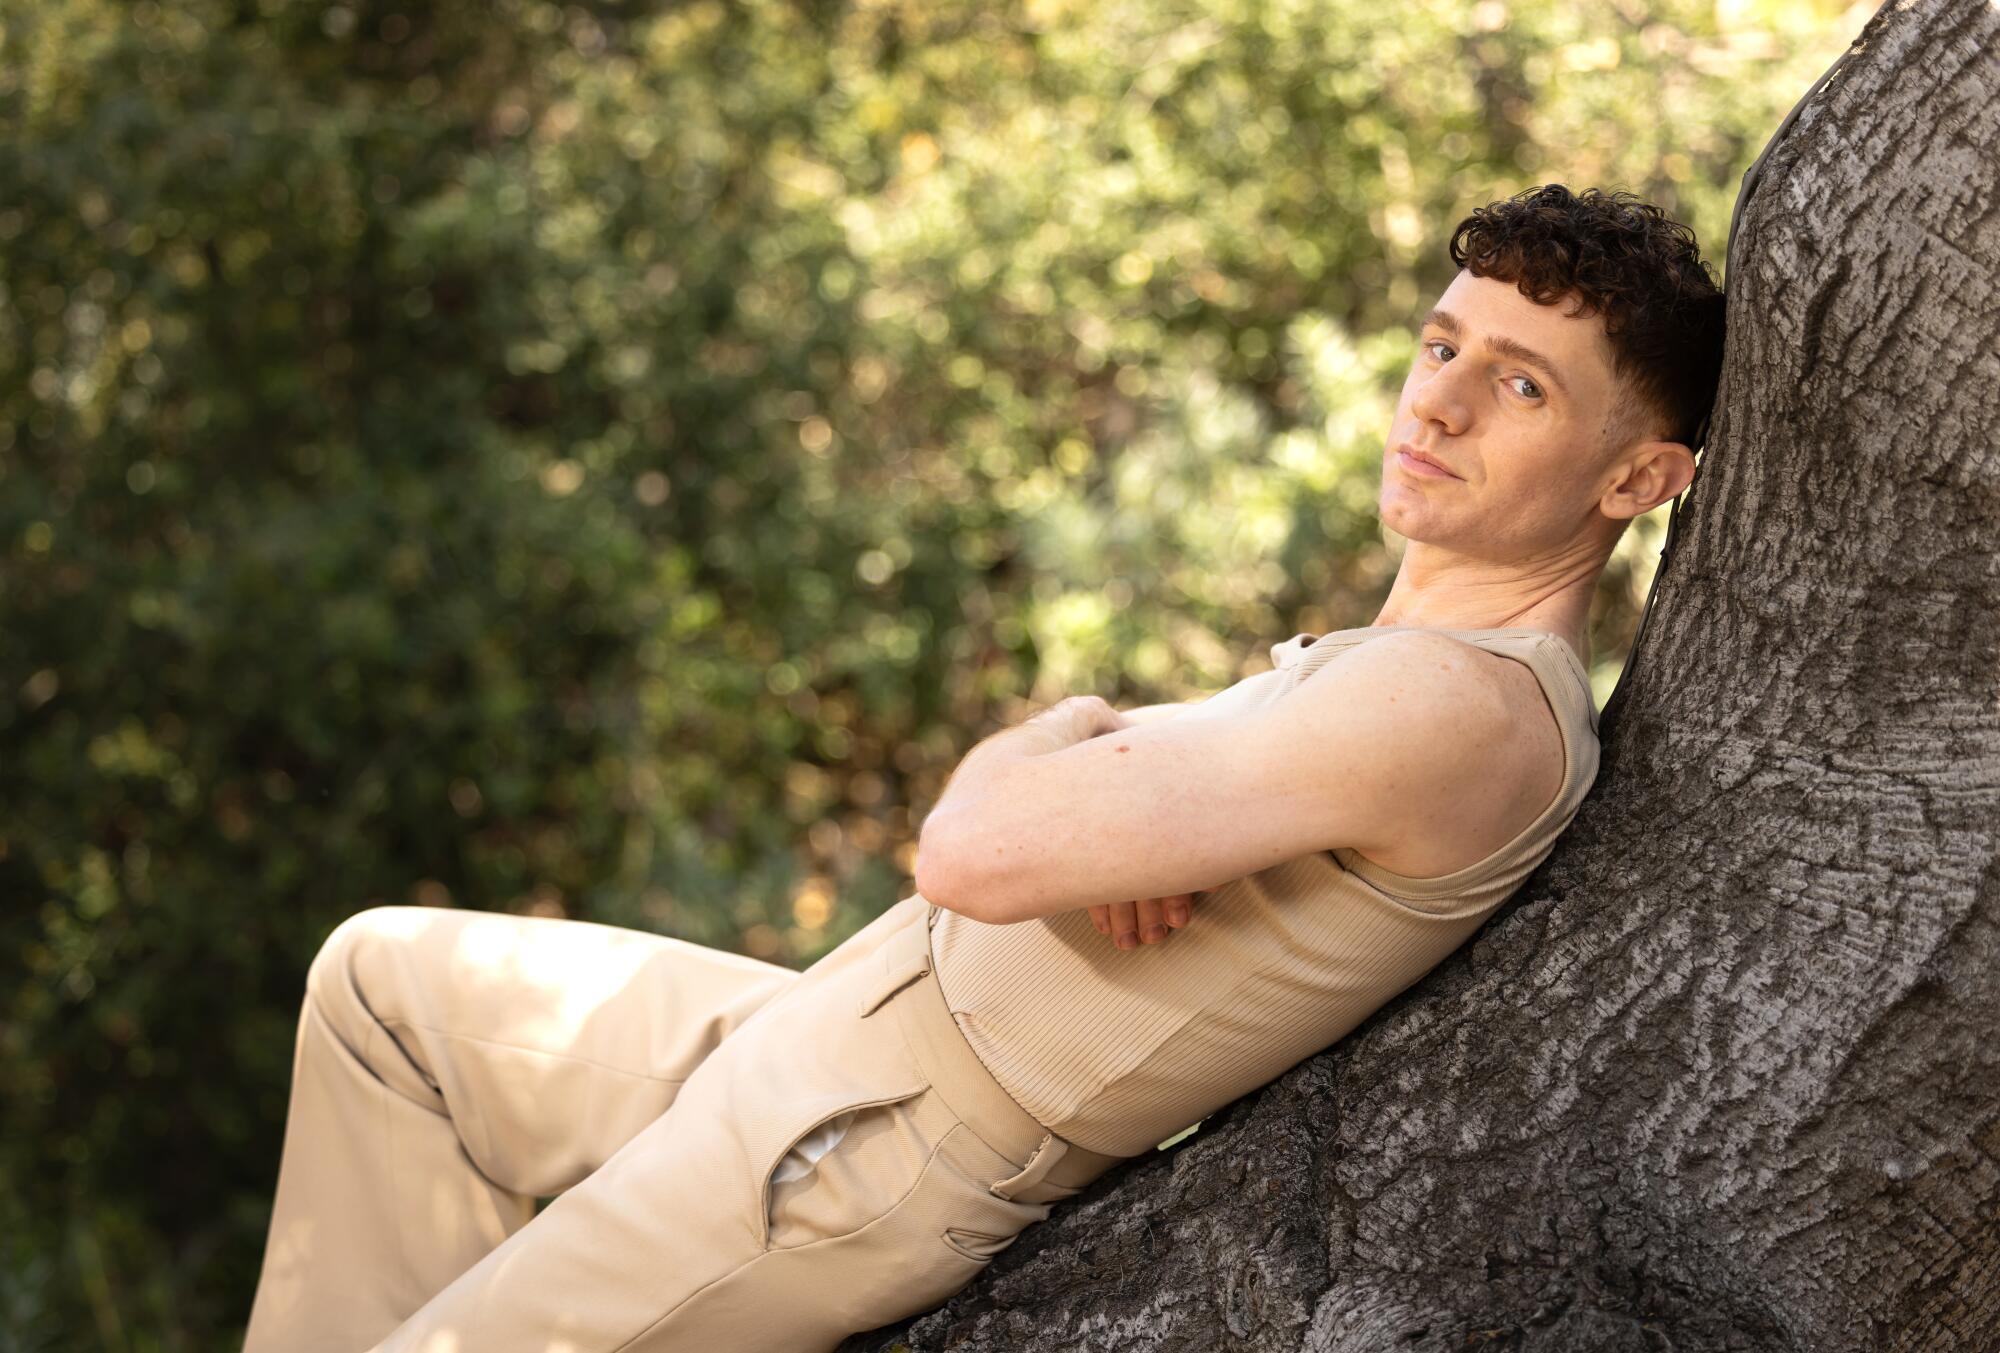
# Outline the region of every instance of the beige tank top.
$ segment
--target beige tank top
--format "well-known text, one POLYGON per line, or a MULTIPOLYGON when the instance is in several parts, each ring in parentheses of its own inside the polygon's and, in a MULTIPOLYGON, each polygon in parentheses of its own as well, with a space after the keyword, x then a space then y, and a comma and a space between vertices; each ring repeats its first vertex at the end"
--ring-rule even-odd
MULTIPOLYGON (((1546 856, 1577 811, 1598 770, 1597 712, 1585 670, 1568 643, 1542 630, 1509 628, 1438 630, 1529 666, 1558 719, 1566 755, 1565 779, 1550 805, 1511 841, 1479 862, 1447 875, 1418 879, 1392 874, 1345 847, 1322 851, 1261 870, 1199 895, 1190 924, 1162 942, 1122 951, 1096 931, 1083 909, 1014 924, 989 925, 940 909, 931 932, 935 971, 956 1022, 997 1081, 1040 1123, 1080 1146, 1114 1155, 1137 1155, 1336 1041, 1466 940, 1546 856)), ((1298 636, 1271 647, 1274 669, 1247 677, 1175 717, 1191 718, 1236 714, 1280 699, 1324 663, 1356 643, 1415 626, 1380 626, 1298 636)))

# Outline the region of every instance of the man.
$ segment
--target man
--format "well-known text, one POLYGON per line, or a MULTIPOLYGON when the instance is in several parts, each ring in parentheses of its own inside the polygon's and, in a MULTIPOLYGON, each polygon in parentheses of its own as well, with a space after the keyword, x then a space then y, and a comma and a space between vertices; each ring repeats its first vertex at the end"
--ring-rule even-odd
POLYGON ((335 930, 310 971, 271 1236, 245 1347, 262 1350, 812 1350, 937 1303, 966 1282, 1060 1198, 1335 1040, 1465 940, 1549 851, 1595 779, 1597 742, 1584 636, 1595 580, 1626 523, 1684 488, 1720 368, 1721 300, 1686 230, 1643 203, 1550 185, 1473 212, 1451 237, 1458 275, 1425 318, 1387 442, 1380 511, 1409 547, 1376 623, 1275 645, 1273 666, 1199 702, 1120 713, 1094 697, 1069 698, 972 749, 922 827, 915 892, 802 974, 662 937, 576 922, 396 907, 364 911, 335 930))

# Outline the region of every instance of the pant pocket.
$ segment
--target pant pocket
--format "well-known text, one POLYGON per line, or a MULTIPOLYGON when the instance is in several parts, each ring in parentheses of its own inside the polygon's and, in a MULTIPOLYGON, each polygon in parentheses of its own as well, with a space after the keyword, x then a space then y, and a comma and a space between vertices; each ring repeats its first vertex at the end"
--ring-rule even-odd
POLYGON ((763 1166, 759 1213, 763 1230, 762 1243, 766 1250, 788 1249, 845 1236, 884 1215, 905 1196, 922 1176, 941 1126, 935 1119, 944 1109, 929 1088, 919 1087, 880 1100, 827 1106, 809 1116, 790 1135, 783 1149, 763 1166), (836 1143, 801 1173, 802 1162, 790 1149, 818 1130, 844 1120, 846 1128, 836 1143))
POLYGON ((932 1195, 931 1225, 937 1253, 952 1283, 961 1284, 1017 1240, 1021 1231, 1050 1215, 1051 1204, 1005 1199, 991 1192, 992 1182, 1016 1174, 1020 1168, 990 1148, 961 1123, 945 1134, 925 1178, 932 1195), (969 1272, 963 1265, 968 1262, 977 1267, 969 1272))
MULTIPOLYGON (((916 1180, 928 1150, 918 1131, 919 1115, 935 1137, 943 1132, 926 1078, 895 1021, 886 1013, 863 1013, 891 975, 879 946, 835 970, 808 969, 781 1008, 736 1030, 697 1071, 697 1077, 714 1069, 716 1107, 732 1124, 742 1152, 738 1188, 746 1221, 760 1249, 782 1248, 845 1234, 888 1208, 916 1180), (794 1147, 845 1121, 838 1143, 793 1178, 810 1150, 780 1171, 794 1147)), ((921 924, 921 914, 910 914, 903 922, 921 924)))

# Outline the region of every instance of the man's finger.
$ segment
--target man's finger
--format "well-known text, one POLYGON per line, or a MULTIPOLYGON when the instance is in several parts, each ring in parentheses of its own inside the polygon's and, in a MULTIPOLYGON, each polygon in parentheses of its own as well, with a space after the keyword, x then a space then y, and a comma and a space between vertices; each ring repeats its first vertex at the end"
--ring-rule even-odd
POLYGON ((1093 924, 1100 934, 1106 935, 1110 934, 1109 904, 1094 904, 1087 909, 1093 924))
POLYGON ((1164 899, 1164 911, 1168 924, 1177 928, 1185 926, 1189 923, 1194 895, 1185 893, 1171 896, 1164 899))
POLYGON ((1134 902, 1126 901, 1109 905, 1111 933, 1119 949, 1134 949, 1138 943, 1134 902))
POLYGON ((1154 943, 1164 940, 1170 932, 1164 918, 1163 898, 1150 898, 1137 901, 1135 905, 1135 919, 1140 941, 1144 943, 1154 943))

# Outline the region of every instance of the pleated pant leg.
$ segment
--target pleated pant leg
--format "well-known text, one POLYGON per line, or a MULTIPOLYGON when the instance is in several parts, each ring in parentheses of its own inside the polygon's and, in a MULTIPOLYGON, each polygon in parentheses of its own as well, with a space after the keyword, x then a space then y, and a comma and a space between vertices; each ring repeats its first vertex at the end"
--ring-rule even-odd
MULTIPOLYGON (((454 1263, 462 1267, 388 1329, 395 1305, 378 1299, 370 1326, 351 1321, 325 1341, 295 1318, 262 1347, 441 1353, 617 1353, 664 1350, 823 1353, 850 1334, 932 1307, 970 1280, 1023 1230, 1113 1162, 1072 1147, 1037 1124, 989 1077, 953 1024, 930 968, 928 904, 909 898, 772 995, 750 980, 740 1000, 756 1009, 715 1040, 660 1110, 576 1179, 586 1153, 548 1140, 538 1152, 563 1162, 566 1190, 530 1221, 505 1209, 521 1180, 496 1181, 488 1162, 521 1156, 518 1143, 493 1143, 476 1129, 457 1132, 479 1178, 503 1196, 481 1199, 463 1183, 434 1195, 435 1178, 454 1179, 434 1154, 420 1161, 354 1105, 393 1108, 386 1096, 353 1094, 330 1114, 387 1145, 364 1158, 320 1162, 333 1183, 293 1202, 294 1232, 309 1237, 318 1218, 351 1210, 394 1213, 405 1252, 376 1247, 316 1255, 304 1240, 286 1271, 314 1292, 289 1298, 289 1309, 339 1307, 345 1290, 393 1290, 404 1304, 454 1263), (773 1177, 791 1147, 819 1127, 837 1121, 845 1133, 802 1177, 773 1177), (411 1237, 458 1239, 452 1260, 431 1259, 399 1285, 411 1237)), ((596 993, 572 995, 572 1026, 588 1032, 601 1020, 672 1020, 648 998, 595 1011, 596 993)), ((510 1102, 536 1097, 536 1069, 496 1065, 482 1091, 510 1102)), ((670 989, 679 963, 708 961, 677 954, 640 985, 670 989)), ((460 1057, 475 1036, 464 1033, 434 1051, 460 1057)), ((354 1224, 337 1219, 334 1231, 358 1238, 354 1224)), ((556 1036, 552 1048, 583 1049, 556 1036)))
POLYGON ((348 918, 329 936, 310 969, 296 1037, 293 1082, 271 1224, 245 1343, 246 1353, 353 1353, 377 1342, 534 1215, 535 1200, 560 1193, 586 1177, 671 1104, 689 1075, 733 1030, 800 976, 790 969, 666 937, 585 922, 436 908, 377 907, 348 918))

